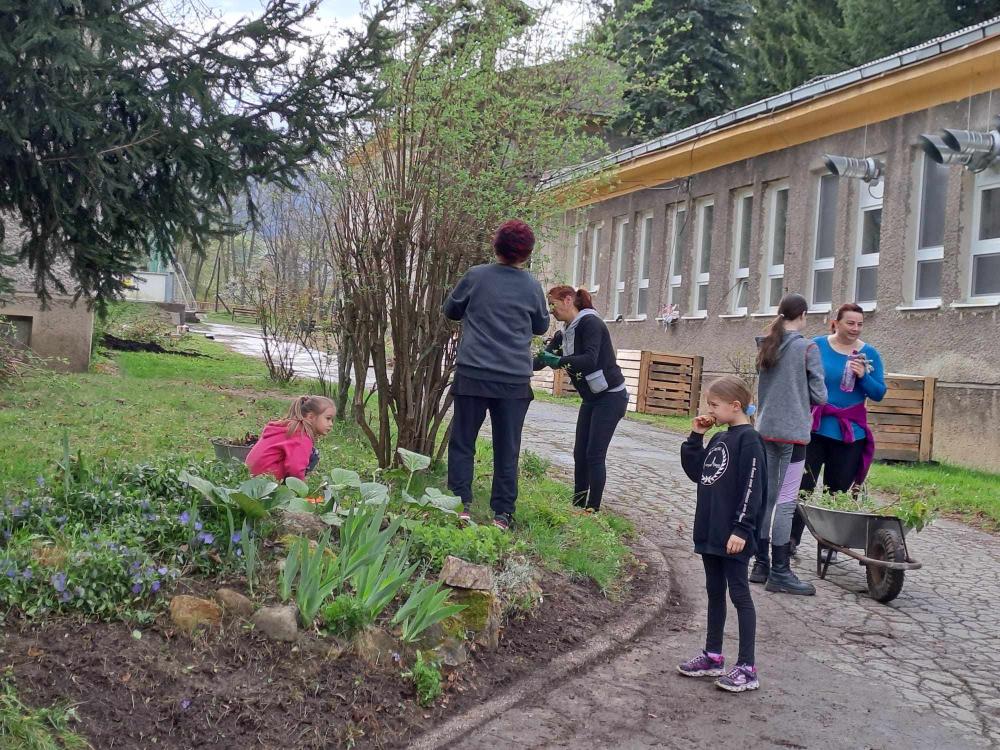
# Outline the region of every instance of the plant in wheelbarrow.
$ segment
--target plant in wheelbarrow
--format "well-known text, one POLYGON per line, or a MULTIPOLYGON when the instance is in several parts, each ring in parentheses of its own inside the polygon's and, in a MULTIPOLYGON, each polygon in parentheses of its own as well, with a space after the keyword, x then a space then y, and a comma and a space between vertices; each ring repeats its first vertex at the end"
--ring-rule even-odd
POLYGON ((245 461, 250 451, 259 439, 259 435, 247 432, 243 437, 230 438, 222 437, 213 437, 209 439, 215 449, 216 457, 220 460, 235 460, 241 463, 245 461))
POLYGON ((922 565, 909 557, 905 535, 911 531, 919 531, 934 519, 932 510, 919 499, 903 498, 891 503, 881 503, 863 488, 857 493, 818 493, 804 497, 800 508, 807 525, 817 541, 817 575, 825 579, 834 551, 839 551, 856 560, 865 567, 869 593, 876 600, 884 603, 895 599, 902 589, 905 571, 918 569, 922 565))

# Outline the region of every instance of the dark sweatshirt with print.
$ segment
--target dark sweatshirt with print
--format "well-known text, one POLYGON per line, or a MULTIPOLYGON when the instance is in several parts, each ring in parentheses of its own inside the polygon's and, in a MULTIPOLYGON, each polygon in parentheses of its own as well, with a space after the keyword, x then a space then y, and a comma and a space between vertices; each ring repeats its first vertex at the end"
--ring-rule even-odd
POLYGON ((715 434, 706 448, 703 435, 693 431, 681 448, 681 461, 684 470, 690 479, 698 484, 693 537, 696 552, 748 560, 755 550, 756 530, 766 494, 766 472, 764 446, 761 438, 751 425, 739 425, 715 434), (744 549, 738 555, 726 555, 727 540, 733 533, 746 541, 744 549))

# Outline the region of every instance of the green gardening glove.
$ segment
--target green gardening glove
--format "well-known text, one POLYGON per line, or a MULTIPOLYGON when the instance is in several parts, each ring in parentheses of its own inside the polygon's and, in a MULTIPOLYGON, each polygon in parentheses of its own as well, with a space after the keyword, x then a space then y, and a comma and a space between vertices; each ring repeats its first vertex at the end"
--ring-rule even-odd
POLYGON ((539 355, 540 361, 545 365, 555 369, 559 367, 560 360, 561 358, 557 355, 544 349, 539 355))

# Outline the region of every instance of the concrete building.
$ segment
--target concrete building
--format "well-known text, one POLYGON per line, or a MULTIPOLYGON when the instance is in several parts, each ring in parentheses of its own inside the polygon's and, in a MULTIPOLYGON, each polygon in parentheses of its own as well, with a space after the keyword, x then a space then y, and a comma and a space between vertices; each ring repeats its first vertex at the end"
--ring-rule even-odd
MULTIPOLYGON (((31 348, 38 356, 52 360, 51 365, 55 370, 78 372, 86 371, 89 367, 94 326, 94 312, 87 307, 85 299, 74 303, 72 296, 55 294, 47 309, 43 308, 32 288, 33 275, 26 266, 14 266, 13 271, 15 290, 13 296, 4 304, 0 301, 0 321, 5 320, 13 324, 13 336, 21 344, 31 348)), ((69 290, 74 286, 68 275, 64 275, 63 282, 69 290)))
POLYGON ((1000 18, 804 86, 568 171, 551 181, 554 187, 585 181, 587 199, 565 215, 560 241, 550 252, 549 279, 589 287, 619 347, 704 355, 706 373, 730 371, 732 358, 755 352, 754 337, 772 320, 778 300, 785 291, 802 292, 812 305, 809 334, 823 333, 830 310, 845 301, 858 301, 868 311, 863 338, 878 347, 890 372, 937 376, 934 458, 990 468, 1000 465, 1000 160, 978 174, 956 165, 940 166, 923 153, 918 136, 949 127, 987 132, 1000 109, 1000 18), (878 184, 834 176, 824 167, 823 154, 880 158, 887 168, 878 184))

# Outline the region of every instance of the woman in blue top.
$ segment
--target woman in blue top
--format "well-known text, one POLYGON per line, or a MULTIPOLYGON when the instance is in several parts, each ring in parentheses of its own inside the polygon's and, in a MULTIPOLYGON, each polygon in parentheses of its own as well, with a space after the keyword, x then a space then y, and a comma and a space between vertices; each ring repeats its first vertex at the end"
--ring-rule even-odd
MULTIPOLYGON (((832 335, 815 338, 820 351, 828 397, 826 405, 815 407, 811 438, 806 453, 806 464, 800 490, 812 493, 822 470, 824 489, 832 493, 849 491, 864 481, 874 453, 874 440, 867 423, 866 400, 881 401, 886 394, 885 373, 880 355, 874 347, 860 339, 864 318, 863 309, 856 304, 846 303, 838 308, 835 319, 831 323, 832 335), (846 391, 845 370, 849 372, 846 379, 855 381, 846 391)), ((792 532, 792 544, 797 546, 801 538, 803 523, 800 515, 796 514, 792 532)))

